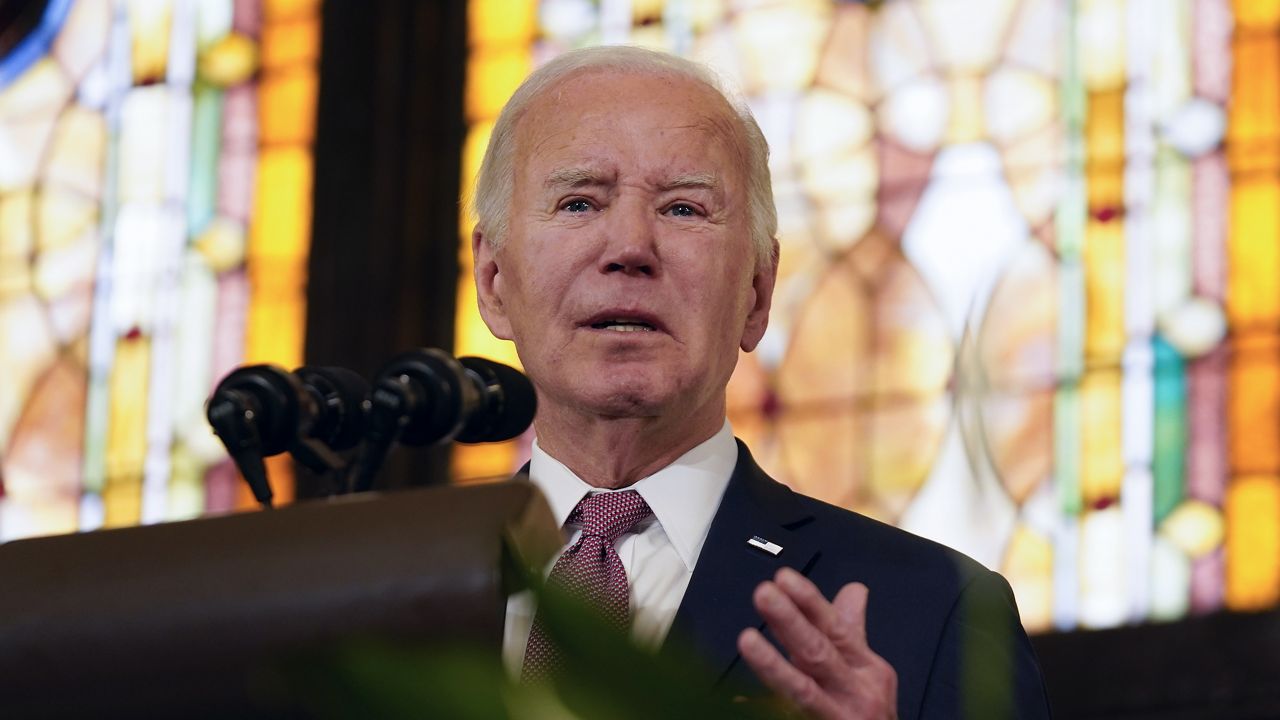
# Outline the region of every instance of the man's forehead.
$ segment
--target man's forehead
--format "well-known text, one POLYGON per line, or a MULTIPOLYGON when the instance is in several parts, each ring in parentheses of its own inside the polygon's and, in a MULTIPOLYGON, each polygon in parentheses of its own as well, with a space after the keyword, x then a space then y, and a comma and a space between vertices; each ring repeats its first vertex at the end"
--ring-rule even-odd
MULTIPOLYGON (((619 181, 619 168, 613 163, 589 163, 580 165, 559 166, 551 168, 543 180, 543 186, 550 189, 602 185, 613 185, 619 181)), ((710 190, 719 190, 723 185, 722 173, 712 169, 681 169, 677 167, 658 167, 641 179, 646 183, 663 189, 686 188, 698 188, 710 190)))

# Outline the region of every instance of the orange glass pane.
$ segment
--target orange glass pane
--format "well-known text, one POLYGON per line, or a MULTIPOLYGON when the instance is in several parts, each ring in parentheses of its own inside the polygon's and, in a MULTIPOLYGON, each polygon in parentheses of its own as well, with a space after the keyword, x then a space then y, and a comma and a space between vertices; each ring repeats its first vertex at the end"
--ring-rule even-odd
POLYGON ((269 23, 263 30, 261 45, 261 63, 264 70, 270 71, 300 64, 313 66, 319 54, 321 24, 318 15, 287 22, 269 23))
POLYGON ((462 483, 496 479, 505 479, 513 473, 518 447, 518 441, 513 440, 501 443, 469 445, 465 444, 455 444, 452 451, 451 468, 451 476, 462 483))
POLYGON ((1280 339, 1272 335, 1245 335, 1232 342, 1233 354, 1229 364, 1227 396, 1227 435, 1229 442, 1229 465, 1233 474, 1263 474, 1280 473, 1280 444, 1276 440, 1280 435, 1280 339))
POLYGON ((489 47, 519 45, 526 45, 533 40, 536 29, 537 0, 471 0, 467 3, 468 19, 468 41, 474 47, 489 47))
POLYGON ((1280 24, 1280 0, 1233 0, 1231 4, 1237 28, 1242 29, 1257 30, 1273 28, 1280 24))
POLYGON ((1280 477, 1272 475, 1238 477, 1228 488, 1226 503, 1227 529, 1225 602, 1228 608, 1235 610, 1259 610, 1273 606, 1280 601, 1280 477))
POLYGON ((1118 371, 1098 371, 1085 373, 1080 386, 1080 484, 1084 503, 1090 506, 1119 499, 1124 467, 1121 444, 1122 428, 1121 378, 1118 371))
POLYGON ((283 20, 318 16, 322 0, 263 0, 264 14, 269 22, 283 20))
POLYGON ((468 122, 476 122, 495 118, 511 95, 533 68, 529 48, 522 46, 511 48, 485 49, 474 52, 468 62, 465 93, 465 111, 468 122))
POLYGON ((314 135, 316 102, 318 87, 318 73, 315 67, 301 67, 278 73, 270 74, 263 78, 260 86, 259 119, 260 142, 266 146, 284 143, 310 143, 314 135))
POLYGON ((1085 229, 1084 263, 1086 303, 1086 322, 1085 354, 1089 359, 1110 363, 1117 363, 1125 345, 1124 308, 1125 273, 1126 265, 1124 231, 1122 222, 1114 218, 1108 221, 1089 220, 1085 229))
POLYGON ((1085 134, 1087 162, 1118 162, 1124 159, 1124 91, 1116 90, 1092 92, 1088 94, 1085 134))
POLYGON ((1277 140, 1280 136, 1280 37, 1272 34, 1238 36, 1234 42, 1231 97, 1228 116, 1227 135, 1228 159, 1233 170, 1275 169, 1280 161, 1280 155, 1277 151, 1277 140))
POLYGON ((149 386, 151 340, 144 336, 119 339, 109 381, 109 421, 107 427, 106 480, 102 495, 105 513, 104 526, 109 527, 135 525, 139 522, 141 507, 141 487, 146 449, 146 411, 149 386))

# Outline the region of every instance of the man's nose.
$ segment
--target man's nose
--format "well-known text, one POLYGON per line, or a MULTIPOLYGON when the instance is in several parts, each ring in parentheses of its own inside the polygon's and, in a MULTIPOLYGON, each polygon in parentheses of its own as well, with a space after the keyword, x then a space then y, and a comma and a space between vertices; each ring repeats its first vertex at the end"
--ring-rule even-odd
POLYGON ((600 259, 600 271, 607 273, 620 272, 627 275, 655 276, 659 269, 654 220, 647 208, 637 207, 639 203, 623 203, 614 204, 606 228, 605 248, 600 259))

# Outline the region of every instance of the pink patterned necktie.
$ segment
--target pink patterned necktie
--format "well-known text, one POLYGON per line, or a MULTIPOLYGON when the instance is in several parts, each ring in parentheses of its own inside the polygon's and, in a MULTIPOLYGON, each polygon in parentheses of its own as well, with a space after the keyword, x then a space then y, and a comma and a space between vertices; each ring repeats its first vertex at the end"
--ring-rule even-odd
MULTIPOLYGON (((581 524, 582 532, 578 540, 563 552, 554 565, 548 578, 548 584, 554 584, 566 593, 600 610, 608 621, 624 633, 630 626, 629 590, 626 572, 614 546, 617 539, 653 513, 648 505, 635 490, 620 492, 602 492, 589 495, 582 499, 568 518, 568 522, 581 524)), ((562 662, 562 651, 548 638, 539 613, 535 617, 527 645, 521 679, 527 682, 541 680, 558 670, 562 662)))

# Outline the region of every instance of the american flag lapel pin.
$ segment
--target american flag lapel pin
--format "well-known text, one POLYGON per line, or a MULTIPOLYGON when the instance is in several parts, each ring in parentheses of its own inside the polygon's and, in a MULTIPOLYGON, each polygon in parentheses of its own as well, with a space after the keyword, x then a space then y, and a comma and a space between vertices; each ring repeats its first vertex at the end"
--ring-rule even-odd
POLYGON ((758 536, 753 536, 746 542, 751 546, 775 556, 779 555, 783 549, 782 546, 767 540, 758 536))

